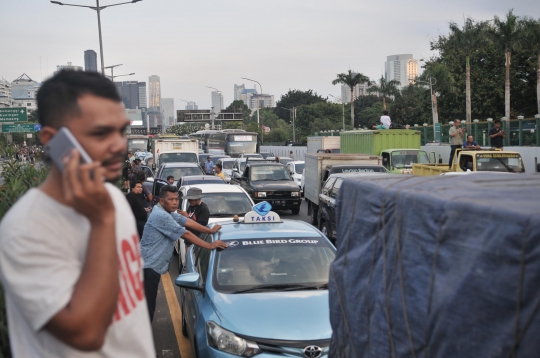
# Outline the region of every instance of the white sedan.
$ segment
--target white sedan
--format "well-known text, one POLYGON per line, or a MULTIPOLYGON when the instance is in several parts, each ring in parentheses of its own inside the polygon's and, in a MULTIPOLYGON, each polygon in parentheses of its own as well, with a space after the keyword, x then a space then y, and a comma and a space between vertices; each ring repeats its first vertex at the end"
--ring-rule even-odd
MULTIPOLYGON (((238 186, 234 185, 204 184, 198 185, 186 185, 179 188, 179 192, 184 196, 187 195, 187 191, 191 188, 197 188, 201 189, 204 196, 201 201, 209 207, 210 215, 209 224, 232 220, 237 214, 241 221, 246 213, 251 211, 255 204, 245 190, 238 186)), ((185 262, 185 254, 186 250, 184 240, 178 240, 175 244, 176 251, 180 252, 179 259, 179 267, 181 273, 182 262, 185 262)), ((180 201, 179 209, 187 211, 189 205, 188 200, 184 199, 180 201)))

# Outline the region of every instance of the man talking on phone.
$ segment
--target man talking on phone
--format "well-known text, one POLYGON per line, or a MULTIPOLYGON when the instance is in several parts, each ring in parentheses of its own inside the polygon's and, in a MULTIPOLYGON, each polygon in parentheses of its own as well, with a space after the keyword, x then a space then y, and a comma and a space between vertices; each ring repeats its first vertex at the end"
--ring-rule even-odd
POLYGON ((142 263, 135 220, 123 193, 110 183, 120 179, 127 146, 125 131, 129 123, 120 97, 114 84, 99 73, 68 71, 64 70, 43 83, 37 94, 42 143, 47 145, 62 127, 67 128, 92 161, 81 165, 79 151, 73 150, 60 159, 63 164, 63 172, 54 163, 46 180, 40 187, 28 191, 5 216, 0 225, 0 277, 5 290, 10 341, 13 357, 153 357, 155 352, 142 279, 142 263))

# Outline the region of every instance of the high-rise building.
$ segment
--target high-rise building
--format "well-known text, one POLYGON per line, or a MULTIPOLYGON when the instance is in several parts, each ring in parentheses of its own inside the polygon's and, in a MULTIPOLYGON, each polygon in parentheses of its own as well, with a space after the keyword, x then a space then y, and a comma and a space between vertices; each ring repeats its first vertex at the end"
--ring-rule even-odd
POLYGON ((138 82, 139 92, 139 104, 140 108, 142 108, 146 109, 147 107, 147 99, 146 82, 138 82))
POLYGON ((244 84, 240 85, 236 85, 235 83, 234 88, 234 100, 241 100, 241 95, 245 89, 245 85, 244 84))
POLYGON ((120 95, 126 109, 136 109, 142 107, 139 102, 139 83, 136 81, 126 81, 122 82, 114 82, 118 89, 120 95))
POLYGON ((248 104, 247 104, 250 109, 255 110, 261 108, 271 107, 275 107, 274 97, 273 95, 263 94, 248 94, 247 96, 248 100, 248 104))
POLYGON ((403 88, 412 83, 414 79, 418 76, 418 60, 414 59, 412 54, 400 54, 396 55, 387 56, 387 60, 385 63, 385 80, 387 81, 396 80, 400 82, 399 89, 403 88))
MULTIPOLYGON (((364 96, 368 94, 367 89, 371 86, 371 82, 370 84, 364 83, 360 83, 362 84, 357 84, 353 89, 353 93, 354 99, 358 98, 360 96, 364 96)), ((344 104, 351 101, 351 94, 350 87, 346 85, 341 85, 341 98, 344 104)))
POLYGON ((149 77, 149 107, 156 109, 159 111, 161 106, 161 96, 160 77, 156 75, 153 75, 149 77))
POLYGON ((185 106, 185 110, 198 110, 198 105, 194 102, 187 102, 187 105, 185 106))
POLYGON ((13 105, 13 101, 11 95, 11 84, 7 81, 3 79, 0 78, 0 108, 5 108, 14 106, 13 105))
POLYGON ((174 98, 162 98, 161 101, 161 112, 163 116, 163 126, 165 129, 175 124, 174 98))
POLYGON ((73 67, 72 62, 68 62, 67 65, 59 65, 58 64, 57 69, 53 74, 54 75, 60 71, 63 70, 67 70, 82 71, 84 70, 83 67, 79 66, 74 66, 73 67))
POLYGON ((84 55, 85 71, 90 72, 98 72, 97 65, 97 55, 95 51, 91 50, 86 50, 85 52, 84 50, 84 55))
POLYGON ((13 102, 13 107, 26 107, 28 112, 37 109, 36 93, 40 86, 40 84, 32 79, 26 74, 23 74, 20 76, 11 83, 11 95, 13 102))
POLYGON ((216 114, 220 113, 223 108, 223 97, 221 92, 216 91, 212 91, 211 94, 211 101, 213 109, 216 114))

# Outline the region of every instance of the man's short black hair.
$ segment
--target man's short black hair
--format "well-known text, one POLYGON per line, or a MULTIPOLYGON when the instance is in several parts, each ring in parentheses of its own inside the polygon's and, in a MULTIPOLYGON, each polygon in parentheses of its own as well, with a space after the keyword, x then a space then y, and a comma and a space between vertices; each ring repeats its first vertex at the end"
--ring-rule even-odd
POLYGON ((388 115, 388 111, 386 110, 384 110, 383 113, 384 115, 388 115))
POLYGON ((165 185, 161 187, 159 196, 161 197, 159 198, 164 198, 168 192, 174 193, 178 193, 178 190, 176 186, 169 185, 165 185))
POLYGON ((133 181, 131 182, 130 183, 130 187, 131 189, 136 188, 134 187, 138 184, 141 184, 142 187, 142 182, 140 181, 133 181))
POLYGON ((113 82, 97 72, 90 72, 67 70, 62 70, 53 77, 45 81, 37 92, 37 102, 39 122, 42 127, 49 126, 55 128, 61 127, 64 121, 70 116, 77 116, 81 114, 77 101, 82 96, 88 94, 118 102, 122 101, 117 89, 113 82))
POLYGON ((174 181, 174 176, 170 175, 168 177, 167 175, 167 179, 166 177, 167 181, 170 179, 173 179, 174 181))
POLYGON ((222 165, 223 164, 220 163, 216 164, 216 167, 220 169, 221 171, 222 169, 222 165))
POLYGON ((501 123, 501 120, 499 119, 495 119, 497 120, 494 120, 495 125, 497 123, 501 123))

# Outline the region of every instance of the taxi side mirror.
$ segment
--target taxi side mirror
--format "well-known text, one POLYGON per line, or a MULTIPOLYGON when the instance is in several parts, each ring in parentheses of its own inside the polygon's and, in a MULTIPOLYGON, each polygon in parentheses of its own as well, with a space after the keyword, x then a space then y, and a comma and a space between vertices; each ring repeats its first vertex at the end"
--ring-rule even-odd
POLYGON ((205 288, 201 287, 201 282, 199 273, 187 273, 178 276, 175 281, 175 284, 180 287, 188 289, 192 289, 203 292, 205 288))

